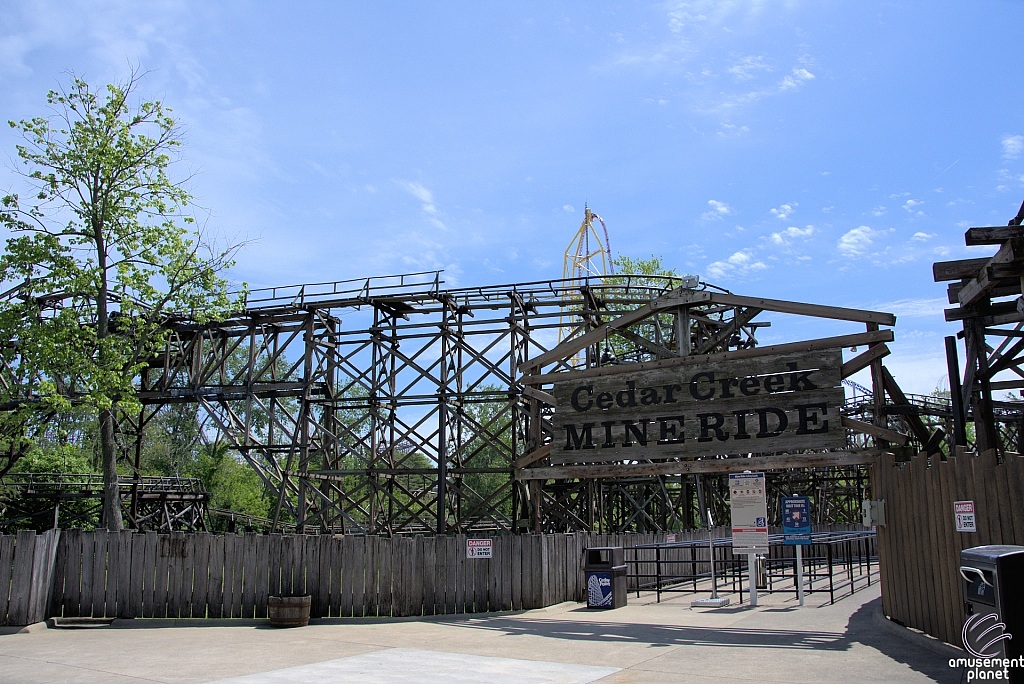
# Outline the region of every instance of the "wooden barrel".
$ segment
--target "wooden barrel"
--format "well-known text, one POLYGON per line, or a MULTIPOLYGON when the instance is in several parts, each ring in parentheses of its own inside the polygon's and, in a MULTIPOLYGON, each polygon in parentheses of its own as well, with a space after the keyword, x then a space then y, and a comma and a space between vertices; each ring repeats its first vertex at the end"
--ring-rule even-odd
POLYGON ((268 602, 268 615, 271 627, 295 627, 308 625, 311 605, 311 595, 304 596, 270 596, 268 602))

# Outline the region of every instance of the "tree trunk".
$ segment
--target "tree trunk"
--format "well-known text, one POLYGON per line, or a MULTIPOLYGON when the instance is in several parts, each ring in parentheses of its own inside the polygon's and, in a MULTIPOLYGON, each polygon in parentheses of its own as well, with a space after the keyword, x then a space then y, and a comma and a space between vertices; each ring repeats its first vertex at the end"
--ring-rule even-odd
POLYGON ((102 524, 109 530, 123 530, 123 522, 120 501, 118 475, 116 469, 116 446, 114 430, 114 416, 112 410, 100 410, 99 415, 102 459, 103 481, 104 490, 102 524))

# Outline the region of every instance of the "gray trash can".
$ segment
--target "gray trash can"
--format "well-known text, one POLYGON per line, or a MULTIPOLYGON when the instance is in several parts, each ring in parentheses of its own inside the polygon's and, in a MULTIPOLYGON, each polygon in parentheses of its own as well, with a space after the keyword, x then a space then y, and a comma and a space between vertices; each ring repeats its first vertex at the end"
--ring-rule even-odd
POLYGON ((627 581, 623 547, 593 547, 586 550, 584 570, 586 578, 588 608, 603 608, 612 609, 625 606, 627 602, 627 581))
MULTIPOLYGON (((992 545, 975 547, 961 551, 959 571, 963 582, 964 608, 965 614, 964 645, 978 657, 1017 658, 1024 656, 1024 546, 992 545)), ((1010 681, 1016 684, 1024 684, 1024 668, 1010 668, 1010 681)))

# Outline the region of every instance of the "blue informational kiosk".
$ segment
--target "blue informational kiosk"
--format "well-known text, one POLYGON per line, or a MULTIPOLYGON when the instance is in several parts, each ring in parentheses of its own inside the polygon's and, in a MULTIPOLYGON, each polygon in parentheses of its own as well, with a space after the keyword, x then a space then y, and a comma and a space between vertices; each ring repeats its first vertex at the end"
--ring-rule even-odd
POLYGON ((802 557, 802 546, 811 544, 811 531, 810 500, 807 496, 782 497, 782 519, 785 545, 796 545, 796 556, 797 586, 799 605, 804 606, 804 591, 802 557))

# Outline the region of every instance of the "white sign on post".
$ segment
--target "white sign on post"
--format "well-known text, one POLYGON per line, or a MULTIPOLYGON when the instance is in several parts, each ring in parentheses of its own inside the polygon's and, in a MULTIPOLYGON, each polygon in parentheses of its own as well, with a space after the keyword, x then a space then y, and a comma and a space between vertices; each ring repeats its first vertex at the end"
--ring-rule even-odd
POLYGON ((492 558, 492 550, 493 548, 491 539, 467 539, 467 558, 492 558))
POLYGON ((769 549, 768 534, 765 477, 763 473, 730 474, 730 499, 731 509, 733 554, 767 554, 769 549))
POLYGON ((977 532, 976 524, 974 501, 955 501, 954 508, 956 524, 956 530, 959 532, 977 532))

